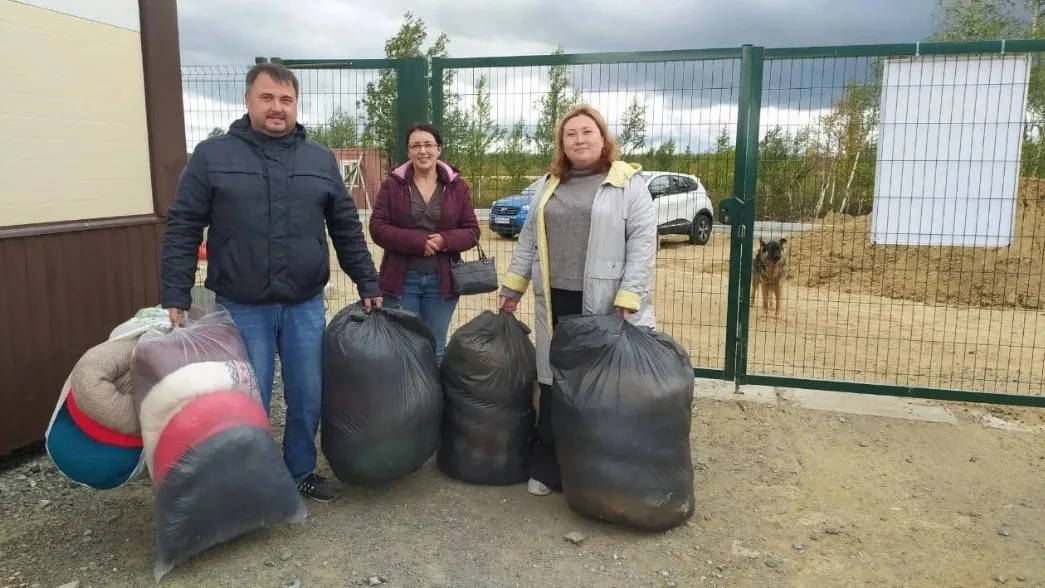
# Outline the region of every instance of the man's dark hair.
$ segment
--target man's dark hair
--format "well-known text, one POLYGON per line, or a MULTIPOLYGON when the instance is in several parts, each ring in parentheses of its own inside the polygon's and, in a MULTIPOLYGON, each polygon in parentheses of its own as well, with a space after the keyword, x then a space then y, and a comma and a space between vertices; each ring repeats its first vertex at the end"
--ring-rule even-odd
POLYGON ((433 125, 426 122, 416 122, 409 127, 404 138, 407 143, 411 135, 415 132, 426 132, 431 134, 434 138, 437 144, 441 149, 443 146, 443 141, 440 131, 433 125))
POLYGON ((299 83, 294 73, 288 68, 280 63, 274 62, 255 64, 248 72, 246 78, 246 83, 247 91, 250 91, 254 83, 260 74, 265 73, 278 82, 285 84, 290 83, 293 87, 295 92, 295 96, 299 95, 299 83))

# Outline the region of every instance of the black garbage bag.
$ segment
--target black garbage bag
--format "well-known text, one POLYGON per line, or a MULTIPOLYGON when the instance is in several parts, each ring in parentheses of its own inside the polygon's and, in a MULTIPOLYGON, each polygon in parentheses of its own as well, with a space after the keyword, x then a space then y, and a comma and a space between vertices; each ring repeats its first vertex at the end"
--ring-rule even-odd
POLYGON ((437 453, 438 468, 450 477, 476 485, 508 485, 527 481, 532 452, 532 442, 535 431, 535 412, 533 406, 534 383, 537 378, 535 346, 529 339, 530 330, 512 314, 485 311, 456 330, 447 345, 441 369, 446 406, 444 413, 441 444, 437 453))
POLYGON ((416 472, 434 455, 438 445, 444 400, 435 353, 435 337, 418 315, 402 309, 376 308, 367 313, 359 302, 342 309, 331 321, 325 330, 323 348, 323 393, 320 438, 322 452, 336 477, 343 482, 363 486, 390 482, 416 472))
POLYGON ((174 463, 156 491, 156 550, 155 577, 158 582, 176 565, 215 546, 252 531, 284 524, 304 522, 307 510, 269 429, 254 423, 223 428, 191 447, 174 463))
POLYGON ((583 516, 647 531, 664 531, 687 521, 695 509, 690 438, 694 378, 689 353, 666 334, 631 324, 615 314, 562 317, 550 342, 550 362, 554 379, 551 418, 565 497, 570 508, 583 516))

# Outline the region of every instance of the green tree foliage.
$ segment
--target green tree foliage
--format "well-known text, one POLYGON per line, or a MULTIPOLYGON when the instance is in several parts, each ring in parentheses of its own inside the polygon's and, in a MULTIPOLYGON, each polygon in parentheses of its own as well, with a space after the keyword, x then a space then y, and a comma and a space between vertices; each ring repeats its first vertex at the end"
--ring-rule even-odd
POLYGON ((660 171, 684 171, 680 164, 682 163, 676 155, 676 144, 674 138, 670 138, 648 152, 648 157, 653 169, 660 171))
MULTIPOLYGON (((554 65, 549 68, 549 88, 546 94, 537 99, 536 105, 540 111, 533 140, 538 156, 550 159, 554 150, 555 140, 555 128, 558 120, 572 108, 581 103, 581 94, 579 90, 572 88, 567 65, 554 65)), ((564 55, 564 48, 560 45, 553 54, 558 55, 564 55)))
POLYGON ((1041 5, 1040 0, 1032 0, 1024 3, 1011 0, 938 0, 938 27, 926 40, 943 42, 989 40, 1023 38, 1027 32, 1027 24, 1025 20, 1016 15, 1014 9, 1025 3, 1029 9, 1033 5, 1041 5))
POLYGON ((646 119, 647 107, 636 94, 623 114, 619 132, 617 138, 620 148, 623 157, 630 157, 637 153, 641 152, 646 145, 646 119))
MULTIPOLYGON (((389 160, 394 156, 399 140, 406 140, 397 136, 396 104, 398 96, 396 71, 385 70, 380 73, 378 80, 367 84, 364 97, 359 104, 364 113, 364 129, 361 142, 368 147, 382 148, 389 160)), ((438 36, 432 44, 424 48, 428 35, 426 24, 410 12, 405 12, 404 22, 397 34, 387 40, 385 46, 386 58, 424 57, 429 60, 438 57, 448 57, 449 37, 444 33, 438 36)), ((458 94, 453 91, 454 73, 448 69, 444 74, 444 127, 441 131, 447 148, 443 152, 452 156, 458 144, 459 133, 462 128, 458 94)))
POLYGON ((360 141, 357 117, 338 109, 330 118, 326 124, 313 126, 308 128, 308 137, 312 140, 331 148, 346 148, 359 146, 360 141))
POLYGON ((525 123, 521 118, 512 127, 498 153, 509 179, 507 190, 512 191, 520 190, 526 186, 529 181, 526 175, 530 171, 532 163, 529 159, 529 153, 532 140, 526 132, 525 123))
POLYGON ((709 153, 693 154, 688 147, 675 165, 683 172, 694 174, 700 178, 709 195, 716 204, 726 197, 733 193, 733 185, 735 158, 735 148, 732 143, 732 136, 731 127, 722 127, 714 141, 714 145, 709 153))
POLYGON ((475 106, 465 115, 461 138, 459 156, 460 165, 466 173, 479 177, 489 175, 492 170, 492 161, 488 156, 493 150, 494 143, 502 138, 506 133, 500 128, 493 116, 490 92, 487 78, 484 74, 478 78, 475 88, 475 106))

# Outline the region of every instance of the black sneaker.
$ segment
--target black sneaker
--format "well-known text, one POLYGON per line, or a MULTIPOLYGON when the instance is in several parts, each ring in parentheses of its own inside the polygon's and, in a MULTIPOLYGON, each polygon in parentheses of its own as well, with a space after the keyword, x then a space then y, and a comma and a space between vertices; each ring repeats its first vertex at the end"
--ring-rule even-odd
POLYGON ((330 502, 338 496, 338 491, 334 483, 327 479, 314 473, 309 475, 298 484, 298 489, 302 494, 319 502, 330 502))

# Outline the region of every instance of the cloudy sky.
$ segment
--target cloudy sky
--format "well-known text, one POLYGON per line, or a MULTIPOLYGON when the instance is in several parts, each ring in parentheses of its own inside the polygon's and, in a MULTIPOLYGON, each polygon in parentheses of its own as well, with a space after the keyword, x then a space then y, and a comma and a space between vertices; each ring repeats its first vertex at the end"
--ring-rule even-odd
MULTIPOLYGON (((577 0, 576 4, 547 0, 388 0, 379 3, 362 0, 300 0, 296 3, 248 0, 179 0, 182 63, 187 67, 185 79, 189 149, 213 127, 224 127, 241 112, 242 74, 257 55, 289 58, 384 58, 384 42, 398 31, 407 10, 426 21, 432 40, 441 32, 449 34, 452 57, 547 54, 561 44, 569 53, 733 47, 748 43, 770 47, 905 42, 921 41, 934 28, 936 0, 689 0, 577 0)), ((614 124, 633 96, 647 105, 647 134, 655 141, 670 138, 699 150, 721 129, 734 122, 739 63, 721 60, 715 63, 600 65, 571 70, 574 83, 614 124)), ((840 89, 847 77, 863 75, 864 62, 821 62, 767 65, 766 77, 776 76, 778 89, 805 88, 804 93, 768 92, 762 124, 807 125, 832 99, 831 88, 840 89), (820 94, 810 93, 809 86, 821 86, 820 94)), ((532 126, 537 114, 533 104, 547 86, 547 68, 460 70, 454 89, 470 104, 476 78, 489 76, 495 116, 503 125, 521 119, 532 126)), ((303 122, 322 122, 337 108, 353 111, 366 83, 377 78, 375 71, 331 72, 303 71, 303 122)))
POLYGON ((748 43, 770 46, 796 46, 919 41, 933 29, 936 0, 648 0, 577 0, 573 3, 547 0, 388 0, 381 2, 362 0, 299 0, 295 2, 243 0, 178 0, 183 63, 193 65, 248 63, 256 54, 289 58, 382 58, 384 42, 397 31, 407 10, 424 20, 434 35, 444 31, 451 37, 451 54, 456 57, 547 53, 562 43, 568 52, 656 50, 735 46, 748 43))

